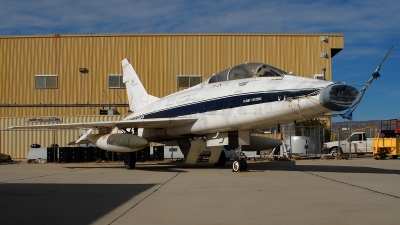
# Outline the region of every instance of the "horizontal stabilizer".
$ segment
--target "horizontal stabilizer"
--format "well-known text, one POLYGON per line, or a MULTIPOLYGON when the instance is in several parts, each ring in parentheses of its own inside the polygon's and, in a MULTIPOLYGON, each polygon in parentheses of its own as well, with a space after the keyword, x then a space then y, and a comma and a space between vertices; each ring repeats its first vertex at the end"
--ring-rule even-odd
POLYGON ((85 133, 83 129, 80 129, 80 130, 82 134, 82 136, 74 143, 79 144, 83 141, 86 140, 87 140, 88 135, 90 135, 90 133, 91 133, 93 129, 88 129, 87 133, 86 131, 85 133))

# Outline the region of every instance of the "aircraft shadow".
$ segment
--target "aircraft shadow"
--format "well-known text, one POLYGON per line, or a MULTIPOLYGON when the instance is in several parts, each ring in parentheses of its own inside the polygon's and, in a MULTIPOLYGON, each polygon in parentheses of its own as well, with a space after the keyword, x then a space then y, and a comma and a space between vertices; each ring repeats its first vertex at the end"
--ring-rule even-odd
MULTIPOLYGON (((177 167, 176 165, 167 163, 147 164, 140 164, 138 163, 133 171, 137 170, 142 171, 166 172, 171 172, 175 173, 180 172, 185 173, 188 172, 184 170, 184 167, 177 167)), ((107 165, 103 165, 99 164, 100 165, 86 166, 79 166, 71 165, 65 166, 65 168, 72 169, 100 169, 98 168, 112 169, 125 170, 125 166, 121 163, 121 165, 115 165, 111 166, 107 165)))
POLYGON ((153 187, 156 184, 37 184, 39 183, 27 184, 7 183, 5 184, 0 184, 0 196, 1 202, 0 207, 1 217, 1 221, 5 221, 8 224, 90 224, 121 205, 135 196, 153 187))
MULTIPOLYGON (((231 164, 227 163, 224 167, 215 167, 215 165, 204 161, 193 164, 186 164, 181 161, 168 162, 160 161, 150 161, 148 162, 137 162, 136 166, 134 170, 150 171, 159 172, 181 172, 185 173, 189 171, 184 170, 190 168, 207 169, 211 169, 222 168, 220 169, 232 168, 231 164)), ((77 166, 76 164, 72 165, 68 165, 66 164, 65 168, 74 169, 96 169, 100 168, 115 169, 124 169, 123 161, 114 165, 104 164, 87 165, 77 166)))
MULTIPOLYGON (((248 168, 249 172, 255 171, 259 172, 266 171, 297 171, 320 172, 348 173, 375 174, 400 174, 400 170, 376 168, 365 166, 345 166, 337 165, 339 166, 327 165, 296 165, 296 162, 292 161, 260 161, 256 162, 248 162, 248 168)), ((223 169, 232 170, 232 161, 227 161, 224 167, 216 167, 212 164, 202 161, 195 164, 186 164, 183 162, 163 162, 159 162, 141 163, 138 162, 134 170, 144 171, 165 172, 184 172, 182 173, 190 172, 185 169, 200 169, 204 170, 217 169, 223 169)), ((99 164, 94 166, 66 166, 66 168, 77 169, 77 168, 84 169, 94 169, 98 168, 117 169, 125 169, 122 163, 119 165, 104 165, 99 164)))
MULTIPOLYGON (((255 171, 259 172, 268 171, 297 171, 318 172, 341 173, 349 173, 372 174, 396 174, 400 175, 400 170, 392 169, 386 169, 363 166, 321 165, 296 165, 296 162, 292 161, 261 161, 257 162, 248 162, 248 171, 250 172, 255 171)), ((167 172, 169 169, 169 172, 175 171, 179 171, 188 172, 184 170, 189 168, 194 169, 223 169, 232 170, 232 161, 227 161, 224 167, 215 167, 214 165, 207 162, 198 162, 192 165, 188 165, 181 162, 158 163, 157 165, 152 165, 143 167, 139 164, 136 168, 138 170, 143 170, 167 172), (161 165, 165 167, 159 166, 161 165)))
POLYGON ((260 163, 255 163, 249 164, 249 169, 257 169, 275 171, 296 171, 317 172, 340 173, 349 173, 372 174, 396 174, 400 175, 400 170, 391 169, 387 169, 377 168, 365 166, 345 166, 337 165, 339 166, 331 165, 296 165, 296 162, 290 161, 274 161, 270 162, 260 163))

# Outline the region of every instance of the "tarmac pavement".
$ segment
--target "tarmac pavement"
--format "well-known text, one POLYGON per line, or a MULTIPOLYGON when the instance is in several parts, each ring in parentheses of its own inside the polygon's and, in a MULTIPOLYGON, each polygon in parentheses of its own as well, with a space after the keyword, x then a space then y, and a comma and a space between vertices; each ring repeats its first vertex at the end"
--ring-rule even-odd
POLYGON ((249 171, 236 173, 231 171, 232 162, 227 162, 225 168, 216 168, 203 161, 194 165, 186 165, 180 162, 166 163, 137 163, 136 170, 125 170, 122 163, 111 163, 29 164, 22 162, 15 164, 0 164, 0 224, 188 224, 353 224, 400 224, 400 216, 398 212, 400 205, 400 159, 375 160, 371 158, 354 158, 350 160, 330 160, 266 161, 248 162, 249 171))

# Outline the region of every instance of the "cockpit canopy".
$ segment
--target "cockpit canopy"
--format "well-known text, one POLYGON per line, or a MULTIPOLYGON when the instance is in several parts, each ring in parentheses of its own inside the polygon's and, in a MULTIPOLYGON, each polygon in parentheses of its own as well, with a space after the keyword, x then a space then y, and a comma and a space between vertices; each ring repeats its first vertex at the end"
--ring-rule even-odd
POLYGON ((286 72, 266 64, 260 63, 244 63, 246 64, 241 64, 227 69, 220 72, 214 75, 209 79, 209 83, 214 83, 228 81, 233 80, 250 78, 259 77, 280 77, 283 75, 287 74, 286 72))

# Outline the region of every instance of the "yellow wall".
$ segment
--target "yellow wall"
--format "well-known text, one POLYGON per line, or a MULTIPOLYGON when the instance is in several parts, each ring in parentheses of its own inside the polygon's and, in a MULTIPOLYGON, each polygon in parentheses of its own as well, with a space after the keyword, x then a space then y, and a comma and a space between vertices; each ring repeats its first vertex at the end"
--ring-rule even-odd
MULTIPOLYGON (((320 52, 324 51, 330 53, 332 48, 342 49, 344 45, 343 34, 128 34, 124 35, 56 35, 34 36, 0 36, 0 117, 97 115, 102 107, 11 107, 7 104, 127 104, 127 99, 125 89, 108 89, 108 74, 122 74, 120 61, 127 56, 135 68, 148 92, 153 95, 161 97, 177 91, 177 75, 202 75, 204 79, 219 71, 240 63, 256 61, 266 63, 298 75, 311 77, 315 74, 322 74, 321 67, 326 67, 326 79, 331 81, 331 58, 320 58, 320 52), (48 75, 53 74, 58 75, 58 89, 35 89, 35 75, 48 75), (328 43, 320 41, 320 36, 329 36, 328 43), (79 72, 80 67, 88 68, 89 73, 83 73, 79 72)), ((128 106, 111 107, 124 115, 128 113, 128 106)))

